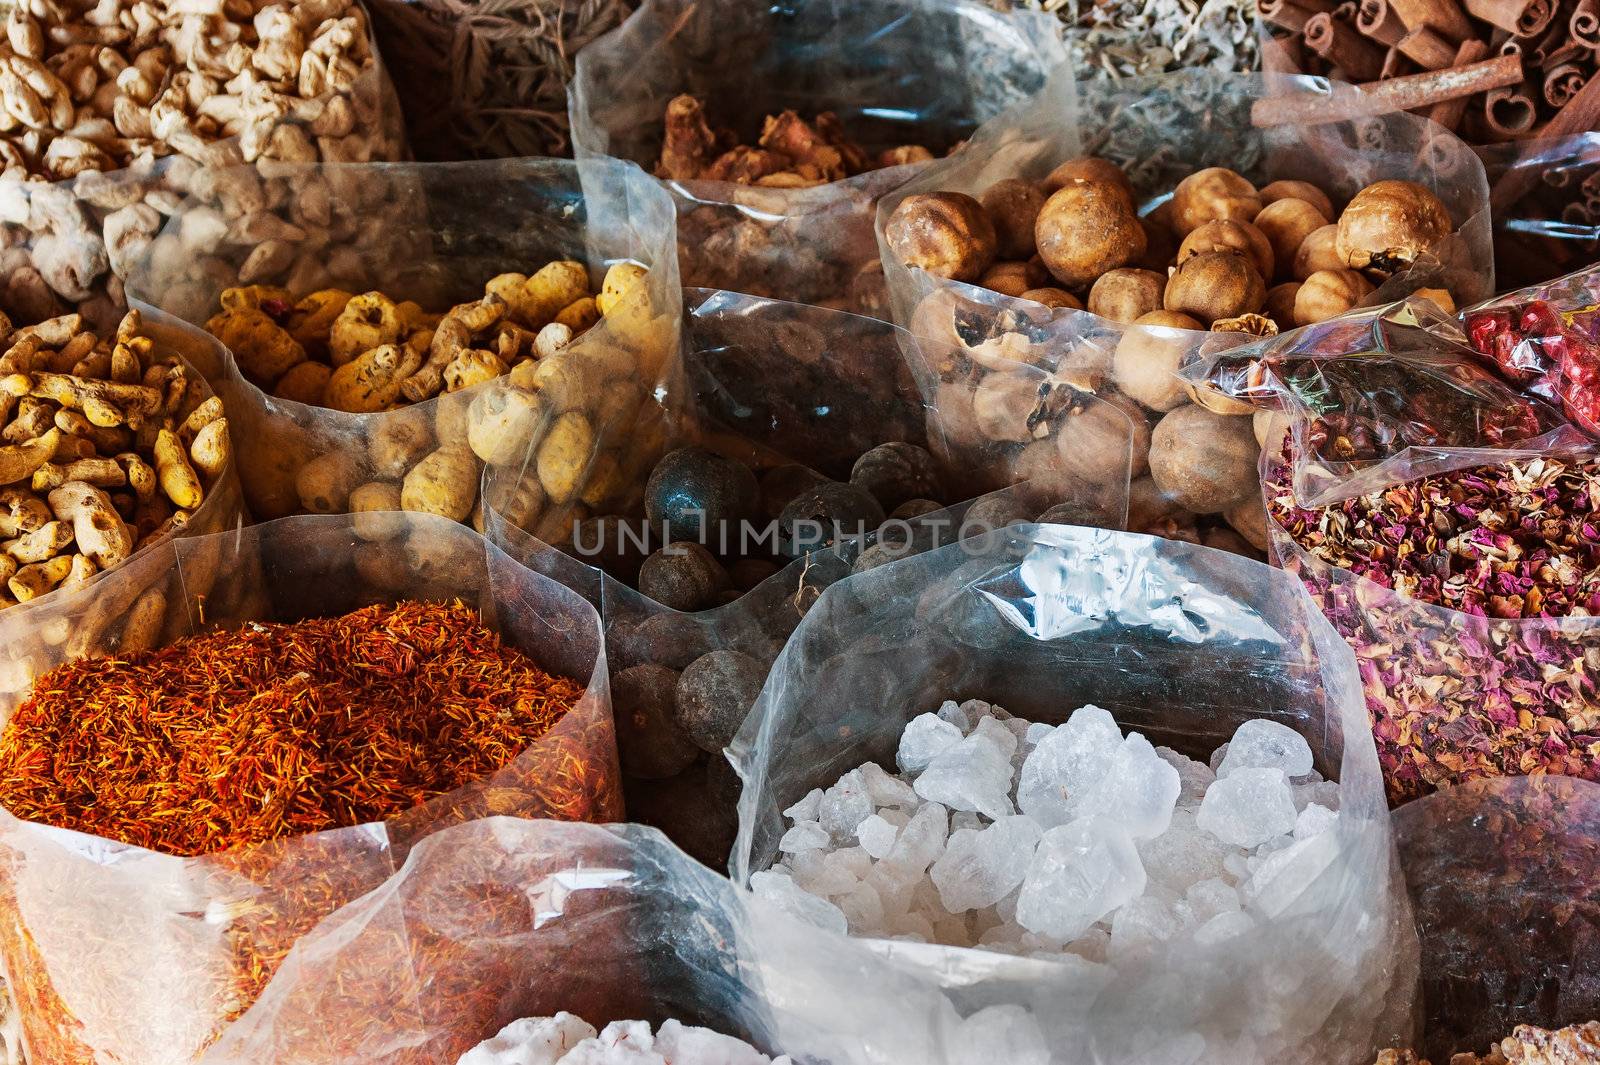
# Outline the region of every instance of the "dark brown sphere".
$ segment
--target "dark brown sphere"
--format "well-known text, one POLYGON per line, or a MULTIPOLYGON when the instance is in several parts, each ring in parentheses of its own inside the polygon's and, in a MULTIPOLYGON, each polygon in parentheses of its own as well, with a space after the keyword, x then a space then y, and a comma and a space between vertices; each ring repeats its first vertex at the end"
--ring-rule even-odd
POLYGON ((713 599, 731 584, 727 572, 711 553, 697 543, 679 541, 668 545, 647 558, 641 567, 639 577, 639 591, 662 605, 685 612, 703 609, 712 604, 713 599))
POLYGON ((675 717, 675 690, 680 675, 677 671, 660 665, 646 664, 624 670, 613 676, 611 688, 619 752, 623 773, 653 780, 673 776, 692 765, 701 752, 677 724, 675 717))
POLYGON ((739 651, 724 649, 711 652, 694 661, 681 675, 675 688, 675 703, 677 722, 690 739, 703 750, 715 754, 721 752, 732 740, 757 698, 766 677, 766 670, 754 658, 739 651))

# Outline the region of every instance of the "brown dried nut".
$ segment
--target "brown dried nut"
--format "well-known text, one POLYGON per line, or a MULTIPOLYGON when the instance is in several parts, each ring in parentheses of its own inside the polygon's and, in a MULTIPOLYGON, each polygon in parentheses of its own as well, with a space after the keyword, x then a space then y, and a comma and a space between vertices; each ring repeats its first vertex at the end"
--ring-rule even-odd
POLYGON ((1141 476, 1147 468, 1152 433, 1145 415, 1128 397, 1112 395, 1099 398, 1082 410, 1068 415, 1058 431, 1056 442, 1063 470, 1069 475, 1091 484, 1126 483, 1128 478, 1141 476))
POLYGON ((1374 183, 1361 190, 1348 204, 1338 220, 1336 250, 1343 264, 1357 270, 1369 269, 1391 272, 1409 265, 1448 235, 1453 227, 1448 210, 1439 198, 1424 186, 1403 180, 1387 180, 1374 183))
POLYGON ((1260 491, 1257 470, 1259 452, 1249 419, 1220 415, 1191 404, 1180 407, 1166 414, 1153 431, 1149 466, 1156 485, 1183 507, 1198 514, 1224 513, 1251 493, 1260 491))
POLYGON ((1071 184, 1087 184, 1108 185, 1119 189, 1125 196, 1131 209, 1136 205, 1135 193, 1130 180, 1121 168, 1107 160, 1097 157, 1080 157, 1059 164, 1041 183, 1042 192, 1048 196, 1071 184))
POLYGON ((1091 313, 1119 323, 1131 323, 1144 315, 1162 308, 1162 296, 1166 283, 1165 275, 1153 271, 1131 268, 1118 268, 1101 275, 1094 283, 1089 294, 1087 306, 1091 313))
POLYGON ((1159 310, 1141 315, 1121 337, 1113 357, 1112 378, 1121 392, 1152 410, 1163 412, 1170 410, 1184 402, 1184 385, 1177 375, 1182 359, 1193 347, 1194 338, 1172 330, 1200 331, 1205 326, 1189 315, 1159 310))
POLYGON ((1075 295, 1061 288, 1048 286, 1028 290, 1022 293, 1020 298, 1027 299, 1053 309, 1061 309, 1084 310, 1084 305, 1075 295))
POLYGON ((1294 316, 1294 303, 1302 282, 1294 281, 1275 285, 1267 291, 1262 312, 1276 324, 1280 332, 1291 330, 1296 327, 1294 316))
POLYGON ((1329 219, 1311 204, 1299 199, 1281 199, 1266 205, 1256 217, 1254 224, 1265 236, 1272 248, 1279 272, 1283 273, 1289 270, 1300 247, 1311 234, 1329 223, 1329 219))
POLYGON ((1036 220, 1045 201, 1045 195, 1030 183, 1020 179, 1008 178, 995 183, 980 196, 979 201, 993 224, 998 240, 998 255, 1008 259, 1025 259, 1034 253, 1034 232, 1036 220))
POLYGON ((1230 252, 1202 252, 1179 263, 1168 281, 1164 295, 1164 309, 1190 314, 1208 326, 1217 319, 1235 317, 1260 310, 1265 298, 1265 282, 1245 256, 1230 252))
POLYGON ((1116 185, 1083 182, 1067 185, 1050 196, 1039 215, 1035 231, 1038 253, 1051 273, 1068 289, 1086 286, 1106 272, 1138 260, 1146 249, 1146 236, 1130 201, 1116 185))
POLYGON ((980 203, 972 197, 957 192, 936 192, 908 196, 894 209, 885 228, 885 240, 902 262, 940 277, 969 282, 978 280, 993 261, 997 252, 997 238, 994 226, 980 203))
POLYGON ((1305 237, 1296 252, 1292 266, 1291 273, 1295 280, 1303 282, 1312 274, 1322 270, 1334 270, 1346 268, 1336 249, 1337 225, 1329 224, 1314 231, 1305 237))
POLYGON ((1032 439, 1034 435, 1027 422, 1038 405, 1043 376, 1035 374, 996 372, 985 375, 975 386, 971 402, 977 428, 987 438, 997 441, 1024 442, 1032 439))
POLYGON ((1262 206, 1261 197, 1252 184, 1234 171, 1220 167, 1211 167, 1199 171, 1182 180, 1175 189, 1172 198, 1172 225, 1179 234, 1185 236, 1210 220, 1227 220, 1249 222, 1258 214, 1262 206))
POLYGON ((1262 203, 1266 205, 1285 199, 1297 199, 1308 203, 1327 219, 1334 218, 1333 204, 1326 192, 1310 182, 1295 180, 1279 180, 1270 183, 1259 190, 1262 203))
POLYGON ((1374 286, 1355 270, 1320 270, 1307 278, 1295 295, 1294 319, 1297 326, 1309 325, 1335 317, 1352 309, 1374 290, 1374 286))
POLYGON ((1251 223, 1223 219, 1207 222, 1189 233, 1180 244, 1176 258, 1179 264, 1197 254, 1205 252, 1230 251, 1244 255, 1252 264, 1263 279, 1272 277, 1276 261, 1273 249, 1266 235, 1251 223))
POLYGON ((1009 261, 997 263, 990 267, 977 282, 979 286, 1010 297, 1020 297, 1025 292, 1043 285, 1047 278, 1043 269, 1029 262, 1009 261))

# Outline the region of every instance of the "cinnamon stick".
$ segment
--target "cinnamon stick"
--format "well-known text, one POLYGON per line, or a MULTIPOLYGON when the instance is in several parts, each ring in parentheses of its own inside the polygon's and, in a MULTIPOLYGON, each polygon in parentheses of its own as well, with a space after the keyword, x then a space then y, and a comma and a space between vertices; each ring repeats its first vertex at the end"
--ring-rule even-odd
POLYGON ((1569 31, 1574 42, 1589 50, 1600 50, 1600 0, 1578 0, 1573 10, 1569 23, 1569 31))
POLYGON ((1576 62, 1568 62, 1552 67, 1546 74, 1542 88, 1544 100, 1552 106, 1559 108, 1571 100, 1589 79, 1590 72, 1584 65, 1576 62))
POLYGON ((1404 26, 1389 0, 1361 0, 1358 10, 1356 25, 1362 34, 1370 39, 1388 47, 1396 46, 1406 31, 1404 26))
POLYGON ((1300 37, 1264 38, 1260 47, 1263 69, 1266 74, 1281 75, 1296 75, 1304 72, 1303 42, 1300 37))
POLYGON ((1425 70, 1438 70, 1454 65, 1457 46, 1429 27, 1424 26, 1408 32, 1395 46, 1401 53, 1425 70))
POLYGON ((1477 35, 1456 0, 1390 0, 1401 20, 1409 31, 1425 26, 1431 28, 1455 43, 1460 43, 1477 35))
POLYGON ((1538 0, 1465 0, 1467 11, 1474 17, 1518 36, 1526 36, 1520 32, 1520 25, 1525 14, 1538 0))
POLYGON ((1304 39, 1308 47, 1345 72, 1347 81, 1366 82, 1378 79, 1382 73, 1384 62, 1384 52, 1361 36, 1356 29, 1323 12, 1311 17, 1304 27, 1304 39))
MULTIPOLYGON (((1428 112, 1428 118, 1452 133, 1458 129, 1469 102, 1469 97, 1461 96, 1456 98, 1439 102, 1431 106, 1428 112)), ((1460 44, 1450 66, 1459 68, 1472 65, 1486 58, 1490 47, 1480 40, 1473 39, 1460 44)))
POLYGON ((1491 132, 1499 139, 1511 140, 1529 133, 1537 121, 1538 111, 1532 82, 1525 79, 1516 85, 1497 88, 1488 92, 1485 98, 1484 111, 1491 132))
POLYGON ((1574 201, 1567 204, 1563 207, 1561 217, 1563 222, 1571 225, 1587 227, 1595 223, 1590 209, 1586 204, 1574 201))
POLYGON ((1382 69, 1379 76, 1379 80, 1389 80, 1410 74, 1415 72, 1415 65, 1396 48, 1391 48, 1386 51, 1382 69))
POLYGON ((1535 38, 1543 34, 1556 18, 1558 7, 1556 0, 1532 0, 1525 9, 1514 32, 1524 39, 1535 38))
POLYGON ((1316 12, 1287 0, 1260 0, 1257 6, 1259 15, 1270 24, 1288 31, 1293 34, 1303 34, 1306 23, 1316 12))
MULTIPOLYGON (((1293 123, 1311 125, 1340 122, 1399 111, 1410 111, 1519 83, 1523 78, 1520 56, 1501 56, 1463 66, 1402 77, 1371 85, 1339 87, 1331 93, 1299 92, 1258 99, 1252 107, 1252 121, 1255 126, 1266 127, 1293 123)), ((1586 89, 1600 85, 1600 81, 1592 81, 1586 89)), ((1581 92, 1574 102, 1584 98, 1581 92)))
MULTIPOLYGON (((1562 138, 1600 128, 1600 78, 1591 78, 1545 126, 1542 135, 1551 139, 1562 138)), ((1518 158, 1491 190, 1491 210, 1499 214, 1522 198, 1537 179, 1531 167, 1515 165, 1518 162, 1529 159, 1539 151, 1539 146, 1530 144, 1523 148, 1518 158)))

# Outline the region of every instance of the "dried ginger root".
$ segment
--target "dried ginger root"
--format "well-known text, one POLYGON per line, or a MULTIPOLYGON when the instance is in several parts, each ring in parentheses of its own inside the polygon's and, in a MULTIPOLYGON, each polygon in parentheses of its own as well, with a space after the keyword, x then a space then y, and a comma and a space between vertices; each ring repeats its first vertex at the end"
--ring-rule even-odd
POLYGON ((59 588, 74 588, 187 523, 228 468, 231 453, 222 401, 209 394, 175 353, 158 351, 152 339, 141 335, 138 312, 128 312, 113 335, 92 334, 80 315, 61 316, 11 333, 0 356, 0 411, 8 420, 1 429, 0 470, 0 575, 5 581, 0 607, 30 601, 59 588))
MULTIPOLYGON (((1600 1021, 1591 1021, 1556 1030, 1546 1029, 1531 1025, 1518 1025, 1512 1034, 1489 1048, 1483 1056, 1470 1053, 1452 1055, 1450 1065, 1600 1065, 1600 1021)), ((1382 1050, 1374 1065, 1431 1065, 1426 1059, 1420 1059, 1412 1050, 1382 1050)))

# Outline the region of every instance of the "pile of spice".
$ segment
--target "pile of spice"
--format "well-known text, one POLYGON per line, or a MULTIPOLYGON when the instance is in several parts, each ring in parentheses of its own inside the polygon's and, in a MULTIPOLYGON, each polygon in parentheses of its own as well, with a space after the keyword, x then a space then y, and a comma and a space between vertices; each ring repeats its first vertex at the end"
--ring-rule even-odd
POLYGON ((165 649, 66 663, 41 677, 0 738, 0 804, 14 816, 171 854, 193 856, 392 817, 431 799, 496 772, 551 729, 583 695, 581 684, 546 673, 516 648, 507 646, 465 604, 406 603, 368 607, 343 616, 284 624, 252 624, 180 640, 165 649))
MULTIPOLYGON (((1452 1055, 1451 1065, 1583 1065, 1600 1061, 1600 1022, 1590 1021, 1556 1030, 1550 1030, 1531 1025, 1518 1025, 1512 1034, 1491 1047, 1481 1056, 1471 1053, 1452 1055)), ((1374 1065, 1431 1065, 1428 1060, 1419 1058, 1412 1050, 1392 1050, 1381 1051, 1374 1065)))
POLYGON ((1318 509, 1297 506, 1288 464, 1275 464, 1265 485, 1275 536, 1286 536, 1306 554, 1280 550, 1288 567, 1298 570, 1330 620, 1356 651, 1390 799, 1399 803, 1437 787, 1476 777, 1550 772, 1600 780, 1600 624, 1588 620, 1600 614, 1600 466, 1542 457, 1526 462, 1477 467, 1426 477, 1318 509), (1399 594, 1376 592, 1360 578, 1399 594))
POLYGON ((1219 70, 1247 72, 1259 68, 1256 26, 1250 0, 1034 0, 1028 6, 1056 14, 1069 30, 1067 42, 1079 77, 1117 78, 1153 75, 1177 69, 1202 67, 1219 70))

